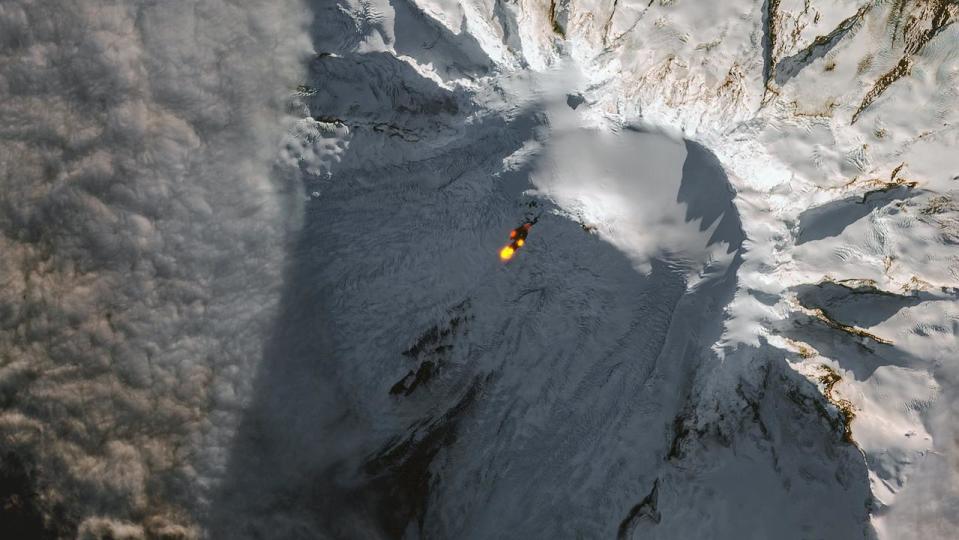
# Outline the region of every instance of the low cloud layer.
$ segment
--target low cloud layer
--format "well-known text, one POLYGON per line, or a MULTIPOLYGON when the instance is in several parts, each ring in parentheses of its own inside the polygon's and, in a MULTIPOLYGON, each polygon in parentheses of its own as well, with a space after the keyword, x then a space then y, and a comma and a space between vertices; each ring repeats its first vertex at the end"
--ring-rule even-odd
POLYGON ((235 426, 282 280, 283 254, 300 193, 273 163, 285 125, 284 108, 309 48, 304 11, 298 1, 120 2, 96 0, 66 3, 14 0, 0 4, 0 369, 0 473, 28 478, 20 498, 29 526, 60 536, 134 538, 146 535, 198 536, 198 514, 224 463, 227 441, 235 426))

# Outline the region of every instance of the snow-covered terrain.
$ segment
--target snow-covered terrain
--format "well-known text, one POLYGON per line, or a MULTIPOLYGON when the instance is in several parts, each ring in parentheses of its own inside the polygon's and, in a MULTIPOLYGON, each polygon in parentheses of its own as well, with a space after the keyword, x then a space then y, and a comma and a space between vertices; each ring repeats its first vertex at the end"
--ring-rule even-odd
POLYGON ((21 514, 57 536, 260 538, 954 538, 959 517, 959 267, 959 24, 959 3, 948 0, 642 0, 309 0, 304 6, 225 2, 181 19, 148 2, 136 9, 76 9, 86 26, 47 28, 37 22, 49 13, 29 1, 0 7, 0 29, 6 29, 1 115, 7 126, 46 125, 42 130, 5 126, 3 206, 0 389, 3 472, 30 502, 21 514), (508 263, 496 257, 511 229, 535 219, 526 244, 508 263), (58 106, 75 120, 43 119, 58 106), (299 84, 283 115, 280 97, 299 84), (311 48, 304 71, 294 67, 311 48))

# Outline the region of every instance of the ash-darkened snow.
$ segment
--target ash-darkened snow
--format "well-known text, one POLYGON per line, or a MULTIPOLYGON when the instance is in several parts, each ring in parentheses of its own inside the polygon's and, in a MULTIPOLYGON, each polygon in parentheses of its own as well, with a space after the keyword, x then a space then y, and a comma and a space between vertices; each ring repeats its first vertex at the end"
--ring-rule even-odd
POLYGON ((949 1, 660 1, 310 0, 302 2, 116 3, 85 0, 67 9, 18 0, 0 7, 0 285, 0 538, 414 539, 563 538, 951 539, 959 512, 959 450, 952 416, 957 411, 959 299, 956 111, 958 6, 949 1))

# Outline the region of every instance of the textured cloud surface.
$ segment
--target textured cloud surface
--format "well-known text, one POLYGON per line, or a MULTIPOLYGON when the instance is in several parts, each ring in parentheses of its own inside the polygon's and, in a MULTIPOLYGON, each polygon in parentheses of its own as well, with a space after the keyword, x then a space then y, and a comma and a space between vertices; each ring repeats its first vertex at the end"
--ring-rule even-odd
POLYGON ((296 83, 303 55, 309 48, 298 2, 225 1, 60 2, 17 0, 0 3, 0 353, 0 460, 4 480, 21 479, 19 500, 21 533, 125 538, 164 534, 190 537, 198 534, 194 509, 222 466, 224 438, 233 429, 281 280, 282 254, 295 198, 272 164, 284 126, 283 103, 296 83))

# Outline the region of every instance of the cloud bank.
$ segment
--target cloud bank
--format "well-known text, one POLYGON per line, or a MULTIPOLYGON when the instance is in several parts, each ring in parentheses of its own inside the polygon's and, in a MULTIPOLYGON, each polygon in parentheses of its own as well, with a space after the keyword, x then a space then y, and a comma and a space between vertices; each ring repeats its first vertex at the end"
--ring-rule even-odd
POLYGON ((283 249, 295 222, 298 187, 273 161, 284 129, 286 100, 298 81, 309 45, 302 6, 297 1, 217 0, 203 2, 86 0, 79 2, 12 0, 0 6, 0 376, 0 477, 24 479, 18 496, 21 532, 59 536, 134 538, 146 536, 198 537, 197 516, 224 463, 226 442, 235 427, 282 281, 283 249))

